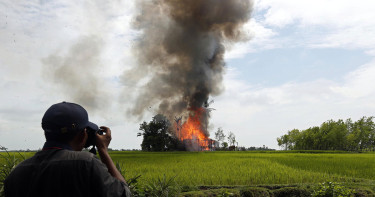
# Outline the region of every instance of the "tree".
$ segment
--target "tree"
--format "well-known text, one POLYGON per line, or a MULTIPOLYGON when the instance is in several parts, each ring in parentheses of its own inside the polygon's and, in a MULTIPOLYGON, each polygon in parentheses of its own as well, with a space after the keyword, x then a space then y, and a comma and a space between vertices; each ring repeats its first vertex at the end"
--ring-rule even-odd
POLYGON ((159 115, 154 116, 150 122, 149 123, 143 122, 140 126, 141 133, 138 133, 138 136, 142 135, 143 136, 143 140, 141 146, 142 150, 147 151, 160 151, 177 150, 179 146, 179 140, 174 137, 170 134, 171 132, 169 129, 171 124, 170 123, 163 115, 157 114, 159 115))
POLYGON ((277 138, 278 143, 278 147, 279 146, 285 149, 286 150, 288 150, 289 146, 289 136, 290 135, 286 134, 284 135, 279 138, 277 138))
POLYGON ((307 150, 313 150, 314 148, 314 129, 310 127, 310 128, 306 130, 303 133, 302 131, 303 147, 302 149, 307 150))
POLYGON ((222 145, 222 149, 224 150, 228 148, 228 143, 227 142, 223 142, 222 145))
POLYGON ((354 126, 353 132, 356 136, 356 141, 358 144, 359 151, 360 150, 370 150, 373 145, 373 139, 375 127, 373 120, 374 117, 362 117, 362 118, 354 123, 353 128, 354 126))
POLYGON ((302 144, 300 138, 301 140, 301 133, 298 129, 294 129, 288 132, 289 138, 289 146, 290 146, 289 148, 290 150, 301 149, 300 144, 302 144))
POLYGON ((216 133, 215 131, 215 137, 216 141, 223 143, 225 139, 226 136, 225 135, 222 128, 220 126, 217 131, 216 133))
POLYGON ((234 134, 235 133, 229 132, 228 137, 228 141, 231 146, 235 146, 236 140, 236 138, 234 134))

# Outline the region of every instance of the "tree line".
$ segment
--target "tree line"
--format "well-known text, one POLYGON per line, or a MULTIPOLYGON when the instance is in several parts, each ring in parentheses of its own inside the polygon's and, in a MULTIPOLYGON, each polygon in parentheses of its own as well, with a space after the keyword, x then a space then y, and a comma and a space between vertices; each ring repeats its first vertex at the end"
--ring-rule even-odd
POLYGON ((288 131, 288 133, 277 138, 278 145, 286 150, 332 150, 355 151, 375 151, 375 131, 374 116, 369 117, 363 117, 357 121, 353 122, 350 118, 345 121, 340 119, 336 121, 330 120, 323 123, 319 126, 311 127, 305 130, 301 130, 295 129, 288 131))

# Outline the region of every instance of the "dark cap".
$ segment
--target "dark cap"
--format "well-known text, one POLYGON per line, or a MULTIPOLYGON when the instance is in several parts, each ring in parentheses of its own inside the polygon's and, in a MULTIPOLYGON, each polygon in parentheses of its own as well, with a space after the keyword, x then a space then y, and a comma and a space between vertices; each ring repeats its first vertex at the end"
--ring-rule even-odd
POLYGON ((81 106, 77 104, 73 103, 65 102, 61 102, 63 103, 58 103, 51 106, 45 113, 42 119, 42 127, 46 134, 59 135, 67 133, 77 132, 82 130, 88 127, 96 131, 99 129, 97 125, 91 122, 89 122, 88 115, 87 111, 81 106))

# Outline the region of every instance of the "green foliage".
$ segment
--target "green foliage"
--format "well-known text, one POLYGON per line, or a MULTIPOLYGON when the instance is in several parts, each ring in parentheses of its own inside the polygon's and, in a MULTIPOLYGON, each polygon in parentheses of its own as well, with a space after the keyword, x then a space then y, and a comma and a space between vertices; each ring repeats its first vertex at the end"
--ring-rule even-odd
POLYGON ((247 187, 249 188, 244 188, 240 189, 240 191, 241 197, 268 197, 273 196, 268 189, 259 187, 247 187))
POLYGON ((355 189, 355 191, 354 196, 357 197, 373 197, 375 196, 375 192, 370 189, 366 188, 358 188, 360 189, 355 189))
POLYGON ((278 145, 286 150, 333 150, 356 151, 375 151, 375 128, 374 117, 363 117, 354 123, 353 123, 351 119, 345 121, 341 120, 336 121, 330 120, 322 123, 320 127, 313 127, 300 131, 298 129, 294 129, 283 135, 277 139, 278 145))
POLYGON ((163 178, 158 177, 156 181, 149 181, 144 187, 145 195, 148 196, 163 197, 176 196, 180 193, 181 189, 179 185, 175 182, 175 177, 167 178, 164 174, 163 178))
MULTIPOLYGON (((355 196, 373 196, 375 176, 375 154, 371 153, 360 154, 348 153, 333 154, 320 151, 313 151, 313 153, 301 153, 282 151, 256 153, 252 152, 158 152, 123 152, 117 151, 110 154, 120 172, 124 175, 132 190, 134 196, 145 196, 155 194, 172 196, 176 193, 182 196, 231 196, 240 196, 240 191, 246 192, 244 187, 233 189, 238 185, 274 185, 268 188, 269 196, 285 196, 289 193, 305 197, 307 191, 311 193, 310 189, 302 188, 287 188, 284 184, 293 187, 296 183, 300 184, 304 183, 308 184, 324 182, 328 179, 333 181, 350 183, 350 188, 356 188, 355 196), (356 184, 368 184, 360 188, 356 187, 356 184), (230 189, 213 186, 230 186, 230 189), (203 184, 207 188, 197 187, 203 184), (191 191, 200 189, 202 191, 191 191)), ((0 162, 1 166, 6 162, 4 156, 14 159, 13 155, 7 156, 7 152, 1 152, 0 162)), ((255 189, 261 193, 265 188, 255 189)), ((22 159, 19 155, 15 154, 16 159, 22 159)))
POLYGON ((345 187, 338 183, 334 182, 327 181, 319 185, 314 191, 312 195, 314 197, 347 197, 354 196, 353 193, 354 191, 345 187))
POLYGON ((274 191, 273 192, 274 196, 277 197, 310 197, 311 195, 310 191, 304 188, 292 187, 285 187, 283 188, 278 189, 274 191))
POLYGON ((180 194, 180 196, 185 197, 214 197, 212 196, 219 197, 239 197, 241 196, 239 190, 235 189, 219 188, 221 189, 211 189, 196 191, 185 192, 180 194))
MULTIPOLYGON (((311 197, 313 192, 312 185, 309 184, 305 185, 269 185, 246 187, 236 186, 229 189, 224 186, 201 187, 201 190, 190 191, 181 193, 180 196, 187 197, 196 197, 217 196, 254 197, 311 197)), ((360 188, 355 191, 352 196, 359 197, 370 197, 374 196, 373 191, 368 189, 360 188)), ((334 196, 340 196, 339 194, 334 196)), ((331 194, 327 196, 332 196, 331 194)))
POLYGON ((125 175, 127 175, 126 170, 122 162, 117 161, 116 160, 115 165, 117 169, 125 178, 126 182, 128 185, 130 189, 133 196, 138 196, 140 192, 141 194, 142 192, 140 186, 138 183, 138 181, 141 176, 142 175, 134 175, 133 177, 129 178, 127 178, 127 180, 125 175))
POLYGON ((178 140, 171 135, 170 126, 170 122, 163 116, 159 114, 159 115, 154 116, 152 120, 148 123, 144 122, 140 125, 140 130, 144 132, 143 133, 139 133, 138 136, 142 135, 143 136, 143 140, 141 146, 142 150, 147 151, 166 151, 177 150, 181 148, 178 140))
POLYGON ((228 147, 228 143, 227 142, 223 142, 222 145, 222 149, 226 150, 228 147))
POLYGON ((2 155, 0 152, 0 157, 1 161, 0 166, 0 197, 3 197, 4 195, 4 182, 5 180, 11 172, 18 164, 24 160, 25 160, 25 156, 23 155, 19 152, 16 153, 18 154, 17 157, 15 153, 12 155, 9 153, 5 147, 0 146, 0 150, 5 150, 5 153, 4 151, 2 155))
POLYGON ((181 192, 187 192, 192 191, 199 190, 198 186, 188 185, 182 185, 181 188, 181 192))
POLYGON ((316 183, 323 182, 328 179, 339 182, 350 181, 358 178, 375 180, 375 154, 356 154, 352 153, 348 154, 304 153, 273 152, 265 153, 257 153, 244 151, 238 152, 214 152, 138 152, 112 152, 111 156, 115 161, 118 160, 126 163, 127 176, 131 177, 138 174, 142 174, 141 184, 148 180, 154 180, 164 174, 168 177, 178 176, 174 179, 181 185, 246 185, 269 184, 316 183))
POLYGON ((221 197, 230 197, 235 196, 235 193, 227 190, 225 189, 218 195, 221 197))

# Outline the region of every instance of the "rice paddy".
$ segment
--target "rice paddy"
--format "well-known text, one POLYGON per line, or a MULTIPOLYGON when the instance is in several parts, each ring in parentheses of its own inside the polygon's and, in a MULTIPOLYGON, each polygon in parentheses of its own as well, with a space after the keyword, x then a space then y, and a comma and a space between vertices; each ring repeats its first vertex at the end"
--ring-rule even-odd
MULTIPOLYGON (((121 170, 127 180, 140 176, 137 180, 138 184, 133 188, 133 192, 139 195, 146 191, 150 192, 170 192, 175 191, 181 196, 222 196, 229 193, 233 196, 248 196, 243 193, 264 191, 271 196, 282 196, 286 193, 296 193, 310 195, 318 188, 319 183, 343 183, 345 188, 352 188, 360 196, 375 196, 375 153, 340 153, 320 152, 300 153, 289 151, 254 152, 250 151, 228 152, 151 152, 129 151, 114 151, 109 153, 114 161, 121 166, 121 170), (184 190, 186 193, 178 193, 184 190), (169 181, 173 179, 173 184, 169 181)), ((30 157, 36 153, 31 152, 21 153, 11 153, 0 152, 0 164, 2 168, 0 184, 0 197, 3 179, 20 159, 30 157)))
MULTIPOLYGON (((142 184, 165 176, 170 178, 173 177, 179 185, 225 185, 229 186, 242 185, 277 184, 287 184, 318 183, 326 181, 351 182, 357 180, 375 180, 375 153, 363 153, 359 154, 347 153, 340 153, 336 154, 326 153, 320 153, 316 154, 308 153, 269 152, 265 153, 253 152, 162 152, 115 151, 114 151, 110 153, 114 161, 122 164, 125 171, 125 177, 128 179, 141 174, 139 181, 142 184)), ((35 153, 20 153, 26 157, 31 157, 35 153)), ((0 163, 4 162, 0 156, 0 163)), ((16 153, 15 157, 20 157, 16 153)))
POLYGON ((349 182, 360 179, 375 180, 375 154, 333 154, 323 153, 319 154, 303 153, 279 153, 275 152, 265 153, 241 152, 177 152, 161 153, 139 152, 112 152, 111 155, 114 161, 121 162, 126 170, 125 177, 130 178, 141 174, 140 182, 155 180, 165 175, 167 177, 175 177, 176 182, 182 185, 247 185, 270 184, 286 184, 317 183, 327 181, 349 182))

